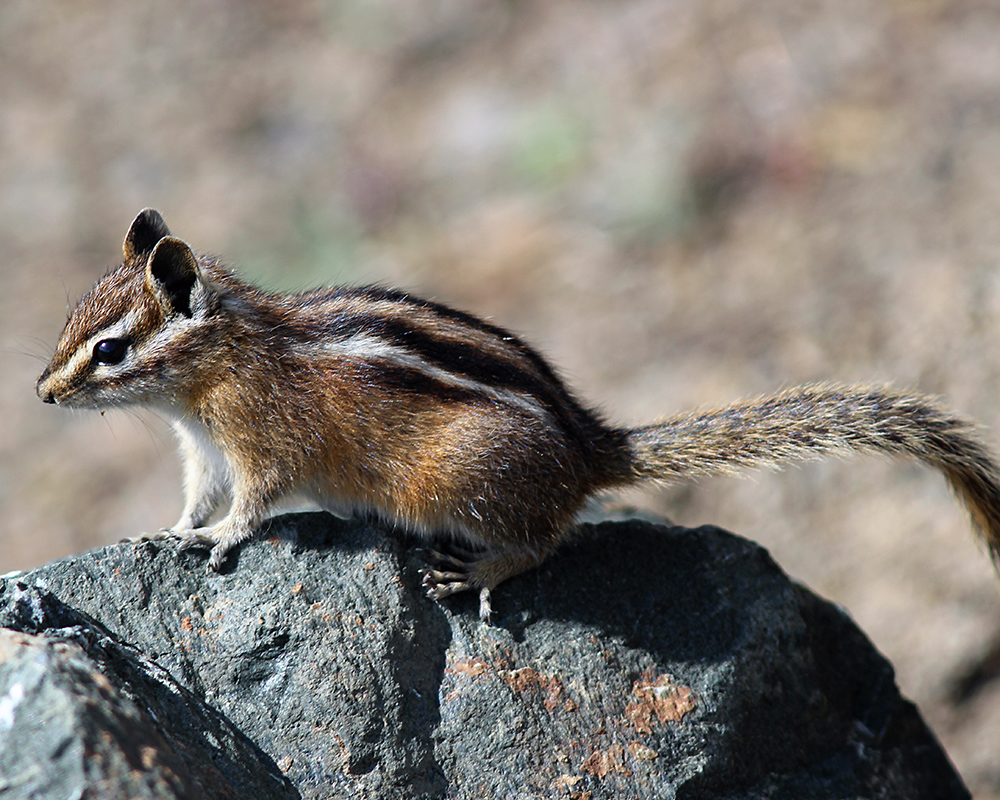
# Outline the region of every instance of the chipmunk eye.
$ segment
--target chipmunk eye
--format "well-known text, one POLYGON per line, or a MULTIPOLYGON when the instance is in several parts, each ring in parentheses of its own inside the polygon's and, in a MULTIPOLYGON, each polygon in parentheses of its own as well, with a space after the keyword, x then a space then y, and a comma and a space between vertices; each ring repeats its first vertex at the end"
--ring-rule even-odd
POLYGON ((125 355, 128 343, 126 340, 118 339, 108 339, 99 341, 94 347, 93 356, 94 362, 98 364, 116 364, 122 361, 125 355))

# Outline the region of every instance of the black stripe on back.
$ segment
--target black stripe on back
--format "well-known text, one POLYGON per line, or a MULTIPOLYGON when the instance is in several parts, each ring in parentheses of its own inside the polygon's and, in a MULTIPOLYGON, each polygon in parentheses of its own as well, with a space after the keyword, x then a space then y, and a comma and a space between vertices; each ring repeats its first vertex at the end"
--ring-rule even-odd
POLYGON ((562 388, 561 381, 547 362, 530 346, 515 334, 469 313, 432 301, 415 297, 399 290, 376 286, 368 286, 342 290, 343 292, 375 301, 386 300, 400 303, 432 311, 440 317, 458 322, 468 327, 490 335, 514 350, 529 360, 542 378, 562 388))
POLYGON ((385 300, 404 303, 433 313, 491 336, 529 360, 540 375, 536 375, 517 364, 492 353, 485 353, 474 343, 463 342, 412 327, 404 321, 385 317, 381 314, 364 312, 341 314, 330 320, 328 330, 331 335, 346 339, 358 333, 369 333, 386 342, 417 355, 428 363, 451 373, 494 388, 510 390, 532 396, 568 429, 577 429, 581 422, 590 422, 590 417, 568 392, 549 366, 538 354, 516 337, 471 315, 429 301, 417 300, 399 291, 375 287, 343 290, 341 295, 349 293, 373 301, 385 300))
POLYGON ((419 369, 404 367, 382 359, 377 359, 377 368, 371 363, 362 362, 359 368, 362 376, 367 372, 371 373, 371 382, 401 395, 422 396, 431 397, 442 402, 452 404, 476 404, 485 401, 482 393, 460 387, 435 379, 419 369))

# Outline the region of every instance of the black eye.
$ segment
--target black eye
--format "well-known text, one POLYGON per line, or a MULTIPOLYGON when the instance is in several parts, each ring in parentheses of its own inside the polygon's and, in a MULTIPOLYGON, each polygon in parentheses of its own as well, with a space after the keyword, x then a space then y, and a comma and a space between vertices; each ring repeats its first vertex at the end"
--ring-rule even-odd
POLYGON ((127 340, 117 339, 107 339, 99 342, 95 345, 93 353, 93 359, 96 364, 116 364, 122 361, 125 355, 128 344, 127 340))

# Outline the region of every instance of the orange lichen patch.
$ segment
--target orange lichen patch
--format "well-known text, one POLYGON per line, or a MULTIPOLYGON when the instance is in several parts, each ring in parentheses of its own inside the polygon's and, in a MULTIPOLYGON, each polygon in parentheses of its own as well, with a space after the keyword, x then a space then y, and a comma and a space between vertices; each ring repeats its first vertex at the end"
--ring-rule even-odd
POLYGON ((573 788, 583 779, 581 776, 567 775, 561 775, 553 784, 553 788, 567 793, 570 800, 591 800, 592 795, 592 791, 577 791, 573 788))
POLYGON ((554 781, 553 788, 560 789, 567 791, 571 790, 579 782, 584 779, 580 776, 564 774, 554 781))
POLYGON ((544 708, 548 711, 553 711, 559 704, 560 700, 560 696, 563 690, 561 682, 550 684, 548 691, 548 694, 543 704, 544 708))
POLYGON ((624 754, 624 747, 616 744, 604 751, 596 750, 581 764, 581 770, 598 778, 602 779, 612 772, 622 775, 631 775, 631 771, 623 764, 624 754))
POLYGON ((639 742, 633 740, 628 746, 634 757, 640 760, 652 760, 658 757, 659 754, 654 750, 639 742))
POLYGON ((154 748, 147 746, 140 747, 140 761, 144 769, 148 771, 153 769, 157 762, 157 752, 154 748))
POLYGON ((634 723, 637 733, 652 734, 651 722, 654 714, 661 724, 668 722, 680 722, 686 714, 696 708, 693 691, 688 687, 674 685, 669 676, 664 674, 653 679, 648 673, 633 683, 633 691, 638 699, 629 703, 626 709, 626 716, 634 723))
POLYGON ((516 692, 522 692, 530 688, 539 686, 542 676, 535 670, 531 667, 507 671, 501 674, 502 679, 516 692))
POLYGON ((522 692, 534 688, 544 690, 548 694, 543 704, 547 711, 552 711, 560 705, 564 688, 561 679, 557 676, 546 676, 531 668, 522 668, 501 673, 501 678, 516 692, 522 692))
POLYGON ((301 592, 303 588, 303 584, 300 582, 296 584, 296 585, 292 587, 291 592, 293 594, 297 594, 301 592))
POLYGON ((488 669, 488 665, 486 661, 478 657, 474 657, 469 659, 457 661, 445 670, 446 673, 467 675, 473 677, 478 677, 484 674, 488 669))

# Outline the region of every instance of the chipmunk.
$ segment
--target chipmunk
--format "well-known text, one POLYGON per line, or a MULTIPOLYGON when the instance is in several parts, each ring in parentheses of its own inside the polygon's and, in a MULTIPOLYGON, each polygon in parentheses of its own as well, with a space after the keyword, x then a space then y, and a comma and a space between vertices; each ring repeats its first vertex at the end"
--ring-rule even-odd
POLYGON ((170 419, 179 438, 184 470, 184 510, 175 526, 154 536, 177 537, 181 548, 210 548, 209 567, 218 571, 230 551, 253 534, 278 499, 296 491, 334 513, 373 512, 426 538, 449 537, 474 550, 463 556, 435 554, 439 563, 423 574, 428 596, 438 600, 460 591, 480 590, 480 615, 490 614, 490 591, 502 582, 543 562, 566 539, 585 500, 599 492, 644 482, 670 483, 850 451, 913 457, 941 470, 966 505, 993 558, 1000 563, 1000 469, 967 422, 926 397, 866 386, 810 385, 712 410, 684 413, 636 429, 612 427, 576 400, 544 359, 517 336, 469 314, 391 289, 340 287, 287 295, 267 292, 247 284, 213 258, 195 255, 186 243, 173 237, 158 212, 146 208, 135 218, 123 242, 124 261, 98 281, 73 310, 35 391, 45 402, 76 408, 151 407, 170 419), (229 513, 209 527, 207 521, 229 495, 229 513))

